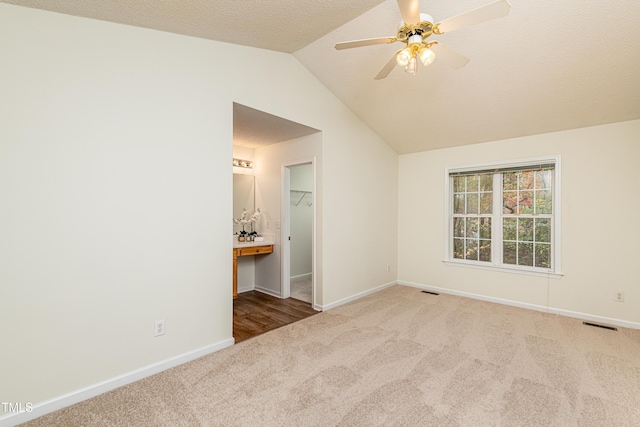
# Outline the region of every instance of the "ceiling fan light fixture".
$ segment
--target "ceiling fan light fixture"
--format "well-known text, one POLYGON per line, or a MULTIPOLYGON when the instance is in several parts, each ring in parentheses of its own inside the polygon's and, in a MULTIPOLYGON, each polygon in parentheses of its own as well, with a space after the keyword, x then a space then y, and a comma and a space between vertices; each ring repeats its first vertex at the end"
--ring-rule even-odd
POLYGON ((413 57, 413 53, 411 48, 410 47, 406 47, 397 53, 396 57, 396 61, 398 65, 405 67, 408 66, 408 65, 413 57))
POLYGON ((397 0, 398 5, 402 19, 399 23, 395 37, 382 37, 337 43, 334 47, 339 50, 358 47, 399 42, 406 45, 390 58, 382 69, 373 79, 378 80, 385 79, 394 68, 396 64, 404 68, 407 73, 416 75, 418 58, 426 66, 430 65, 437 57, 445 64, 455 69, 461 68, 467 64, 469 59, 436 41, 427 41, 433 34, 440 35, 458 29, 488 21, 507 15, 510 9, 509 0, 495 0, 491 3, 435 23, 432 16, 420 12, 419 0, 397 0))
POLYGON ((425 47, 420 48, 418 51, 418 55, 422 63, 426 66, 430 65, 435 59, 436 55, 431 49, 425 46, 425 47))
POLYGON ((410 58, 410 59, 408 63, 405 67, 405 72, 415 75, 417 71, 417 61, 415 55, 410 58))

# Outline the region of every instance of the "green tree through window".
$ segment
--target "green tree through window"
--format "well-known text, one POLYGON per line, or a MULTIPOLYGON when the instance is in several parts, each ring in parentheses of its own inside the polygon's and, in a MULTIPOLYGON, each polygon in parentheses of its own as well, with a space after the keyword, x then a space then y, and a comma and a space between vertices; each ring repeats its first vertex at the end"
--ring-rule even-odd
POLYGON ((450 213, 449 218, 449 252, 446 259, 474 264, 540 271, 551 271, 554 267, 555 220, 554 215, 554 190, 556 166, 554 162, 550 163, 502 167, 498 166, 482 170, 449 172, 450 213))

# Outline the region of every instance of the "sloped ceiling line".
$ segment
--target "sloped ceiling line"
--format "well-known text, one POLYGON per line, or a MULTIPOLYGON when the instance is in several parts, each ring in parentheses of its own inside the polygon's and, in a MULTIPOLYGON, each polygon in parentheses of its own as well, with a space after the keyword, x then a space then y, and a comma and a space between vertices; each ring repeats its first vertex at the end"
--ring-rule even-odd
MULTIPOLYGON (((458 71, 436 61, 428 67, 420 67, 415 77, 395 68, 385 80, 373 81, 374 77, 400 46, 396 44, 335 51, 336 42, 394 35, 401 18, 396 0, 215 0, 162 0, 121 0, 117 1, 69 0, 0 0, 1 2, 226 42, 291 53, 338 98, 400 154, 409 153, 631 120, 640 119, 640 52, 636 45, 640 37, 640 0, 560 2, 556 0, 510 0, 512 7, 509 16, 433 37, 469 58, 470 62, 458 71)), ((420 0, 420 9, 438 21, 490 3, 492 0, 420 0)))

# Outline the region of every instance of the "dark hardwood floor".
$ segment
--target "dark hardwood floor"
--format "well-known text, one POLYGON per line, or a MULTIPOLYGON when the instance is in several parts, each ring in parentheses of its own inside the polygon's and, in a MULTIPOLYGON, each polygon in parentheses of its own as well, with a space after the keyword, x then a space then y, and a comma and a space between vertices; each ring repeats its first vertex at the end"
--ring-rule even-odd
POLYGON ((257 291, 241 292, 234 301, 233 330, 233 335, 236 343, 240 342, 269 331, 319 313, 312 308, 310 303, 305 302, 291 298, 281 299, 257 291))

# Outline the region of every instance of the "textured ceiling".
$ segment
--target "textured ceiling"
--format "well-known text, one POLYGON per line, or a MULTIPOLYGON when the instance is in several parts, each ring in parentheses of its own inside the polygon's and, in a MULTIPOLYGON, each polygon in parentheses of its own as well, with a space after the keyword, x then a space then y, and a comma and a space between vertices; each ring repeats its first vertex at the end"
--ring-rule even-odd
POLYGON ((378 4, 384 0, 314 0, 310 1, 292 0, 0 0, 1 2, 25 6, 72 15, 125 24, 208 39, 290 53, 294 52, 378 4))
MULTIPOLYGON (((393 35, 400 17, 395 0, 389 0, 295 53, 296 57, 326 86, 400 154, 583 127, 640 118, 640 50, 637 45, 640 40, 640 0, 611 1, 591 0, 558 1, 554 0, 511 0, 511 13, 506 17, 435 37, 471 60, 465 67, 455 71, 437 60, 428 67, 420 67, 416 76, 410 76, 398 67, 384 80, 374 81, 374 77, 398 48, 398 44, 373 46, 337 51, 332 47, 339 41, 393 35)), ((432 15, 438 21, 491 2, 487 0, 432 0, 420 2, 421 11, 432 15)))
MULTIPOLYGON (((401 45, 379 45, 339 51, 334 50, 335 42, 394 35, 401 19, 396 0, 242 0, 111 0, 0 0, 4 2, 171 32, 285 52, 292 52, 318 79, 400 154, 596 125, 640 118, 640 50, 636 46, 640 38, 640 0, 603 1, 599 0, 511 0, 511 13, 506 17, 432 38, 444 43, 471 60, 464 68, 453 70, 437 60, 427 68, 420 66, 416 77, 395 68, 385 80, 373 81, 374 77, 401 45)), ((486 4, 493 0, 420 0, 420 8, 438 21, 486 4)), ((258 114, 258 119, 245 122, 259 126, 262 118, 273 127, 273 115, 258 114)), ((243 108, 240 114, 254 113, 243 108)))
POLYGON ((267 145, 285 141, 319 132, 319 130, 258 110, 239 104, 233 103, 233 139, 234 145, 255 149, 267 145))

